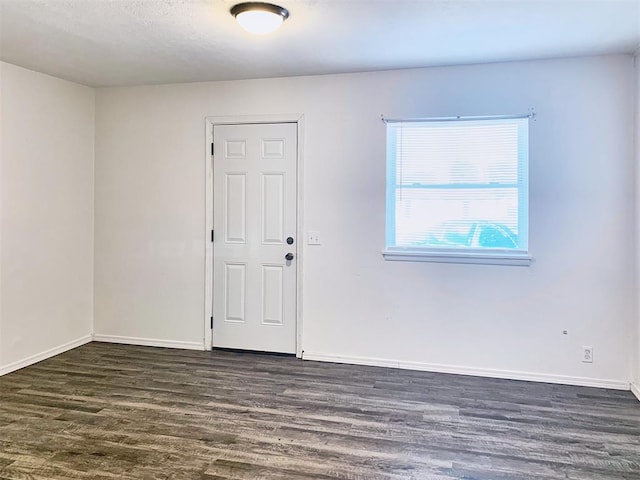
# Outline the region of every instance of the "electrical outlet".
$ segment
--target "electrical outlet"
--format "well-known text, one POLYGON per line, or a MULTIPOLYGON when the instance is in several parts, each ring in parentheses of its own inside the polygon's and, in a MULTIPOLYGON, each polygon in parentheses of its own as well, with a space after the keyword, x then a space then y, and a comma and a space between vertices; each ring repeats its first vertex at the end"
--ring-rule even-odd
POLYGON ((593 363, 593 347, 589 346, 583 346, 582 349, 583 350, 582 361, 584 363, 593 363))

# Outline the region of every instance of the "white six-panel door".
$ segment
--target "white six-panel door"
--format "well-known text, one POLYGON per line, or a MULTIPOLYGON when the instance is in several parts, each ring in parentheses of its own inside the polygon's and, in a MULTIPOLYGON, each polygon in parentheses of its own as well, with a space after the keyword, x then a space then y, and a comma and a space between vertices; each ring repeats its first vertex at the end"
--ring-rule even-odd
POLYGON ((223 125, 214 126, 213 195, 214 202, 213 287, 213 347, 289 353, 296 353, 296 264, 297 260, 296 211, 297 124, 293 123, 275 124, 223 125))

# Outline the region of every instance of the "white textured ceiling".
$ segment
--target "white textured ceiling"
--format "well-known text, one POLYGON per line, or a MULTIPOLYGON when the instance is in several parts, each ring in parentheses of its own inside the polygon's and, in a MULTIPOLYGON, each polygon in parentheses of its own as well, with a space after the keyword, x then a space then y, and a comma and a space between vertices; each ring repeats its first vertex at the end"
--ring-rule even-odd
POLYGON ((640 0, 281 0, 276 2, 290 10, 290 17, 276 33, 262 37, 252 36, 241 30, 228 11, 238 0, 0 0, 0 60, 91 86, 129 85, 270 77, 363 71, 439 65, 476 63, 612 53, 633 53, 640 43, 640 0))

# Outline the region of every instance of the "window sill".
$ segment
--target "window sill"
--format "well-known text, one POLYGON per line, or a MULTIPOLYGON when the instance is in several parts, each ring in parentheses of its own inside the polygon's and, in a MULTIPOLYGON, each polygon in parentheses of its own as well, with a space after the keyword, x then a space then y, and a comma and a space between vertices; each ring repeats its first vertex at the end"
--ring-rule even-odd
POLYGON ((493 265, 522 266, 530 266, 533 257, 525 253, 519 253, 515 254, 507 253, 445 252, 428 252, 414 251, 384 250, 383 255, 384 259, 388 261, 421 262, 444 263, 472 264, 493 265))

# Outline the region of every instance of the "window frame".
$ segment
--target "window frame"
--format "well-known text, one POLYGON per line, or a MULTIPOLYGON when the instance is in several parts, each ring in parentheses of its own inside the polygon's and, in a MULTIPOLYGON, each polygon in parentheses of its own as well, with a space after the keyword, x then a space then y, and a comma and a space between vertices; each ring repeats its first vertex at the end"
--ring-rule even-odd
MULTIPOLYGON (((521 115, 459 117, 443 117, 404 119, 383 119, 386 126, 386 180, 385 246, 383 256, 385 260, 412 262, 458 263, 498 265, 529 266, 533 259, 529 253, 528 239, 529 235, 529 137, 530 121, 535 115, 532 113, 521 115), (389 246, 389 238, 395 237, 396 192, 400 187, 395 179, 397 162, 396 147, 390 140, 389 123, 414 123, 484 121, 523 120, 527 120, 524 127, 518 127, 518 181, 516 185, 518 190, 518 236, 524 239, 524 244, 516 249, 504 249, 456 247, 405 247, 389 246), (389 180, 393 178, 393 185, 389 180)), ((474 188, 504 188, 505 184, 473 184, 474 188)), ((449 188, 466 188, 462 183, 449 188)), ((439 188, 420 186, 405 188, 439 188)))

